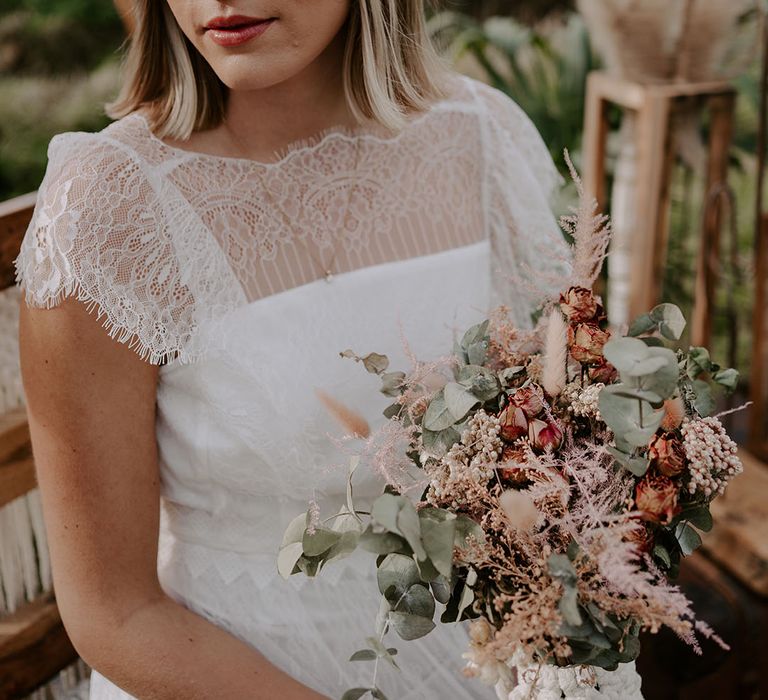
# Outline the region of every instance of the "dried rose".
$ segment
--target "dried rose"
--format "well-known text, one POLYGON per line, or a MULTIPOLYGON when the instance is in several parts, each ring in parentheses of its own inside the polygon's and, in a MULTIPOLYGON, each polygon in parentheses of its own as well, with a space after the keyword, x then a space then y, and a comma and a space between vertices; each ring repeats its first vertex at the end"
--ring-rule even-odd
POLYGON ((614 383, 618 377, 618 373, 614 366, 609 363, 605 358, 601 358, 599 361, 589 367, 588 374, 590 381, 597 383, 609 384, 614 383))
POLYGON ((686 458, 682 441, 673 434, 667 433, 661 433, 653 436, 649 444, 648 455, 652 465, 663 475, 672 478, 679 476, 684 471, 686 464, 686 458))
POLYGON ((510 403, 500 412, 499 417, 501 426, 500 433, 501 438, 508 442, 512 442, 528 434, 528 421, 522 408, 516 406, 510 403))
POLYGON ((522 409, 528 419, 534 418, 540 414, 544 407, 544 403, 540 391, 535 390, 531 385, 519 389, 509 397, 510 404, 522 409))
POLYGON ((648 520, 662 524, 669 524, 674 517, 680 510, 678 503, 678 487, 671 479, 662 475, 648 474, 637 485, 635 491, 635 502, 638 510, 642 512, 644 517, 648 520))
POLYGON ((529 423, 529 439, 534 448, 541 451, 550 452, 558 449, 562 442, 563 434, 560 428, 555 423, 537 419, 535 419, 529 423))
POLYGON ((595 364, 603 360, 603 348, 610 337, 610 332, 602 329, 597 324, 587 323, 568 326, 568 343, 571 355, 576 360, 585 364, 595 364))
POLYGON ((526 465, 526 455, 525 450, 519 447, 510 445, 505 445, 502 449, 498 471, 499 477, 515 486, 522 487, 530 483, 528 472, 526 465))
POLYGON ((642 523, 638 523, 637 526, 627 532, 624 537, 624 540, 636 546, 637 550, 641 553, 649 553, 652 551, 654 543, 654 537, 642 523))
POLYGON ((578 323, 593 320, 598 313, 599 305, 592 291, 592 290, 582 287, 572 287, 560 296, 560 308, 571 323, 578 323))

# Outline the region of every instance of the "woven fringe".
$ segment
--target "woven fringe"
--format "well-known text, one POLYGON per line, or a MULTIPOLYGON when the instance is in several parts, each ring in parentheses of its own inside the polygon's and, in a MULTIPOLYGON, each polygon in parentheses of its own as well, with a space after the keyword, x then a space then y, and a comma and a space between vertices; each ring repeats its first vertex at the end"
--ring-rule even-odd
MULTIPOLYGON (((35 490, 0 508, 0 616, 16 611, 20 606, 52 588, 51 568, 39 490, 35 490)), ((19 366, 18 347, 18 313, 21 294, 17 286, 0 292, 0 414, 25 405, 19 366)), ((87 700, 89 668, 80 660, 63 671, 48 684, 28 696, 29 700, 87 700)))

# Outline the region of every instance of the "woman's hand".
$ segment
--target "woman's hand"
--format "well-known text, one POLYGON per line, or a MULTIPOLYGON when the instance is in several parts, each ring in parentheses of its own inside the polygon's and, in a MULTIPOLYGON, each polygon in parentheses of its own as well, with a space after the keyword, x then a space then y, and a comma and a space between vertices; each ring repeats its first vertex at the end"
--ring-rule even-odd
POLYGON ((53 309, 30 309, 22 300, 19 333, 22 371, 31 435, 51 555, 57 599, 64 624, 79 654, 95 669, 136 697, 168 700, 224 698, 318 700, 324 698, 276 668, 250 646, 170 599, 161 589, 157 576, 157 546, 159 522, 159 474, 155 428, 158 367, 142 361, 131 348, 110 338, 98 318, 72 296, 53 309))

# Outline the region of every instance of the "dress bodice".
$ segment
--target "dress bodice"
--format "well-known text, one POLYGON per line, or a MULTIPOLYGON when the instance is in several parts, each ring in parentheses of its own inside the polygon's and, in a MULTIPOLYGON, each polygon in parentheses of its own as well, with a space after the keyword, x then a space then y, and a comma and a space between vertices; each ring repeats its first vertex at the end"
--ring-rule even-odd
MULTIPOLYGON (((520 325, 530 323, 531 301, 541 286, 554 286, 565 261, 565 248, 547 201, 558 177, 538 134, 518 107, 501 93, 466 78, 456 78, 453 93, 392 136, 332 129, 312 142, 289 147, 273 164, 212 156, 172 148, 153 136, 140 113, 125 117, 97 134, 62 134, 53 139, 35 213, 16 261, 18 281, 30 306, 49 307, 71 294, 95 308, 112 338, 130 345, 148 362, 159 364, 156 429, 162 489, 159 573, 165 590, 179 601, 242 638, 301 681, 333 697, 346 687, 367 683, 363 673, 344 662, 370 633, 377 606, 371 562, 353 557, 317 581, 279 580, 275 559, 285 525, 315 498, 328 514, 339 507, 345 489, 347 453, 357 449, 316 396, 319 388, 365 418, 375 430, 387 403, 375 378, 339 354, 346 349, 387 354, 394 369, 410 367, 410 357, 435 358, 451 351, 453 334, 482 319, 493 304, 506 302, 520 325), (326 256, 336 247, 336 276, 326 283, 308 255, 326 256)), ((403 700, 444 696, 468 700, 475 695, 459 674, 465 634, 459 627, 413 645, 401 658, 404 671, 394 696, 403 700), (453 659, 424 674, 425 659, 453 659)), ((95 672, 92 697, 100 699, 129 697, 95 672)), ((382 485, 374 473, 358 478, 358 494, 375 496, 382 485)))

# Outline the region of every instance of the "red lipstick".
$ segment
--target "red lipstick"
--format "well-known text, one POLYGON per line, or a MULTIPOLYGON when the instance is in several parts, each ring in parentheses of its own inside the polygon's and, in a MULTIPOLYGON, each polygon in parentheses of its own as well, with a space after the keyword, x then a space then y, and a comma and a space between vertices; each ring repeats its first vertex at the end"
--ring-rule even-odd
POLYGON ((209 21, 204 28, 206 32, 215 43, 225 47, 238 46, 264 33, 276 19, 274 18, 263 19, 237 15, 217 17, 209 21))

